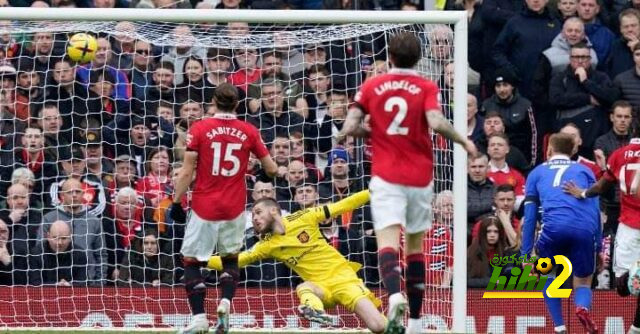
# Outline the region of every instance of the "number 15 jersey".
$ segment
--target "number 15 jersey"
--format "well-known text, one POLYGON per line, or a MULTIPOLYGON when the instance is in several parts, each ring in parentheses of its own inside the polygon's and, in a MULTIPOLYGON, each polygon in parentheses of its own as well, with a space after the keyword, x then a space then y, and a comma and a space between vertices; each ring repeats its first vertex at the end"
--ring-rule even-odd
POLYGON ((259 159, 268 155, 269 153, 259 134, 258 130, 252 125, 243 121, 236 119, 235 115, 222 113, 210 118, 199 121, 191 125, 187 138, 187 150, 198 152, 195 181, 193 186, 191 207, 201 218, 212 221, 234 219, 245 210, 246 200, 246 185, 245 176, 251 152, 259 159))
POLYGON ((621 210, 619 221, 635 229, 640 229, 640 199, 639 195, 640 181, 640 138, 632 138, 629 144, 619 148, 612 153, 608 159, 607 169, 603 176, 607 181, 619 183, 621 210))
POLYGON ((431 183, 433 176, 433 159, 432 144, 425 112, 432 109, 440 110, 438 99, 439 92, 435 83, 423 78, 414 70, 394 68, 386 74, 375 77, 366 81, 354 99, 357 106, 365 113, 371 116, 370 121, 373 159, 372 166, 372 175, 377 176, 388 182, 405 186, 424 187, 431 183))

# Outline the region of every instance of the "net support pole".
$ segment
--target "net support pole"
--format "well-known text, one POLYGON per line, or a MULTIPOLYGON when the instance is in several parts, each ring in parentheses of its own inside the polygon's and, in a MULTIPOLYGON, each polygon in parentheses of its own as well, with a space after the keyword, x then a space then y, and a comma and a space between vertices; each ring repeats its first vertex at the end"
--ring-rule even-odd
MULTIPOLYGON (((467 199, 467 152, 459 145, 454 145, 453 149, 454 153, 453 184, 454 194, 453 198, 454 204, 454 221, 453 240, 454 248, 452 306, 452 332, 457 333, 466 333, 467 295, 467 199)), ((467 126, 467 70, 468 66, 467 55, 468 48, 467 39, 468 35, 466 12, 461 13, 465 15, 455 23, 454 32, 454 96, 453 103, 454 127, 458 133, 465 135, 468 133, 467 126)))

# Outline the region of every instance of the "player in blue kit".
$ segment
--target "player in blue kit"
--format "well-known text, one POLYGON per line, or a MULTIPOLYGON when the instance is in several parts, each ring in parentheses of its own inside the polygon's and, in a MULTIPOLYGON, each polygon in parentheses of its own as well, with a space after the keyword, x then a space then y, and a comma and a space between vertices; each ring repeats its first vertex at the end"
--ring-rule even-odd
MULTIPOLYGON (((538 256, 552 258, 556 255, 565 255, 571 262, 573 267, 576 314, 588 333, 598 333, 597 328, 589 313, 592 298, 591 283, 596 264, 595 258, 601 235, 598 197, 581 200, 563 192, 563 184, 570 182, 584 189, 590 188, 596 181, 592 171, 578 162, 571 161, 569 157, 574 146, 573 137, 567 134, 557 133, 550 137, 547 154, 548 160, 534 169, 527 178, 525 193, 525 212, 522 239, 521 255, 530 255, 534 246, 534 236, 540 208, 542 209, 542 225, 535 247, 538 256)), ((561 299, 549 297, 544 293, 545 302, 554 324, 555 333, 567 333, 562 314, 561 299)), ((550 273, 546 282, 545 291, 553 280, 554 274, 550 273)))

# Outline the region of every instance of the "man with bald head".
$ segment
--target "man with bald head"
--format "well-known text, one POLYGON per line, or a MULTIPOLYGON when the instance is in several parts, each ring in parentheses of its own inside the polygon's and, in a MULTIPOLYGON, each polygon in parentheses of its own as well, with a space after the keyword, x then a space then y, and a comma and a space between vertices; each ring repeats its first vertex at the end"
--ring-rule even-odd
POLYGON ((6 209, 0 212, 0 218, 7 224, 10 231, 12 253, 14 265, 14 278, 17 284, 26 284, 28 276, 27 273, 29 252, 35 244, 38 230, 41 224, 42 217, 39 210, 31 209, 29 204, 30 200, 28 190, 23 184, 18 183, 12 185, 8 188, 6 202, 6 209))
POLYGON ((43 240, 47 235, 53 223, 57 221, 63 221, 71 227, 72 233, 72 241, 74 249, 85 252, 87 259, 87 278, 88 284, 95 285, 101 284, 101 281, 106 278, 107 260, 107 250, 104 246, 104 241, 102 224, 100 219, 91 213, 87 212, 82 200, 84 192, 81 182, 76 179, 70 178, 63 182, 60 188, 60 196, 62 200, 62 205, 55 210, 48 213, 43 217, 42 225, 38 232, 38 240, 43 240))
POLYGON ((71 228, 66 221, 56 220, 50 227, 46 239, 41 242, 34 247, 30 261, 30 284, 37 285, 49 285, 68 286, 82 284, 86 284, 87 276, 87 259, 86 252, 74 248, 71 231, 71 228))

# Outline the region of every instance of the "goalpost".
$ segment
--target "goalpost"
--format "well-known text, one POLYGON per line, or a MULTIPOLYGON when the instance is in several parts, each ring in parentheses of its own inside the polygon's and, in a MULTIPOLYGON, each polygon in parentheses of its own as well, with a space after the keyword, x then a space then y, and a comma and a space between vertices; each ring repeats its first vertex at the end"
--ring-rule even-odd
MULTIPOLYGON (((0 35, 11 34, 27 41, 40 31, 54 34, 53 49, 67 42, 56 37, 81 32, 148 42, 157 50, 166 50, 182 43, 191 43, 192 50, 214 48, 232 50, 231 58, 237 50, 256 51, 259 65, 262 53, 274 49, 290 55, 299 54, 298 62, 283 58, 290 68, 283 67, 284 72, 302 69, 302 76, 291 80, 300 86, 299 96, 285 96, 292 110, 308 117, 308 112, 315 114, 317 123, 332 106, 324 105, 300 107, 296 103, 318 87, 317 81, 310 85, 304 55, 305 46, 320 44, 325 48, 327 65, 332 70, 329 91, 343 92, 351 96, 367 76, 376 74, 376 60, 386 60, 386 43, 390 35, 399 31, 412 31, 419 35, 425 46, 420 74, 435 78, 442 84, 441 73, 423 72, 433 69, 442 71, 445 63, 453 62, 453 87, 440 87, 449 98, 442 101, 457 132, 467 133, 467 16, 465 12, 449 11, 330 11, 268 10, 100 9, 0 8, 0 35), (435 30, 443 25, 451 26, 453 45, 443 45, 452 51, 443 59, 435 59, 428 51, 431 44, 443 43, 432 38, 435 30), (230 22, 250 23, 248 35, 244 26, 235 31, 226 25, 230 22), (175 34, 175 24, 187 24, 191 31, 186 34, 175 34), (124 28, 117 23, 125 21, 134 23, 124 28)), ((49 327, 102 326, 147 327, 180 326, 188 320, 188 312, 182 286, 161 283, 159 287, 144 286, 100 285, 64 287, 0 286, 0 327, 49 327)), ((466 332, 467 296, 466 282, 467 194, 467 155, 462 147, 436 139, 436 167, 440 185, 436 191, 453 190, 453 221, 445 224, 448 229, 452 224, 453 252, 445 262, 453 262, 446 270, 453 273, 451 289, 428 284, 425 295, 424 322, 434 330, 447 329, 456 333, 466 332)), ((246 278, 234 303, 233 325, 239 328, 294 330, 301 324, 295 315, 295 278, 289 278, 289 287, 258 281, 251 282, 246 278)), ((358 141, 352 144, 352 166, 359 172, 349 176, 351 180, 365 184, 368 177, 366 163, 368 156, 366 143, 358 141)), ((40 104, 61 102, 48 100, 47 90, 56 86, 53 63, 46 69, 35 73, 45 79, 39 85, 45 95, 40 104)), ((343 310, 329 313, 337 315, 335 328, 346 330, 363 325, 343 310)), ((313 146, 315 166, 322 171, 327 163, 325 152, 319 152, 317 146, 322 138, 319 134, 317 139, 304 138, 305 144, 313 146)), ((146 110, 152 99, 135 94, 136 84, 129 82, 128 102, 146 110)), ((111 66, 131 77, 127 69, 119 69, 114 58, 135 60, 135 51, 112 50, 111 66)), ((70 132, 83 127, 84 136, 92 130, 87 112, 81 125, 73 118, 70 132)), ((96 129, 105 148, 118 145, 106 137, 104 120, 96 129)), ((366 246, 366 233, 360 233, 361 258, 376 257, 366 246)), ((174 90, 173 105, 177 124, 181 116, 180 109, 191 97, 178 101, 174 90)), ((9 56, 5 51, 5 57, 20 71, 20 58, 23 54, 9 56)), ((117 96, 118 86, 126 84, 115 77, 114 101, 123 98, 117 96)), ((28 117, 31 122, 41 121, 34 106, 28 117)), ((378 280, 370 285, 379 297, 382 292, 381 284, 378 280)), ((261 99, 247 92, 247 98, 260 107, 261 99)), ((210 101, 198 101, 205 115, 210 101)), ((215 300, 217 292, 209 288, 208 298, 215 300)), ((182 77, 183 68, 175 67, 175 75, 182 77)), ((204 75, 208 74, 207 59, 203 59, 204 75)), ((373 271, 377 269, 365 261, 364 268, 373 271)), ((18 118, 13 109, 14 122, 29 122, 18 118)), ((247 114, 253 113, 251 103, 247 103, 247 114)), ((82 85, 93 84, 87 76, 82 85)), ((353 223, 360 229, 366 221, 353 223)), ((111 159, 120 153, 114 147, 111 159)), ((238 62, 231 61, 230 73, 238 62)), ((104 119, 104 109, 96 114, 104 119)), ((48 195, 49 189, 42 189, 43 194, 48 195)), ((65 110, 58 110, 64 119, 65 110)), ((32 43, 31 50, 39 47, 32 43)), ((264 267, 256 266, 259 273, 264 267)))

